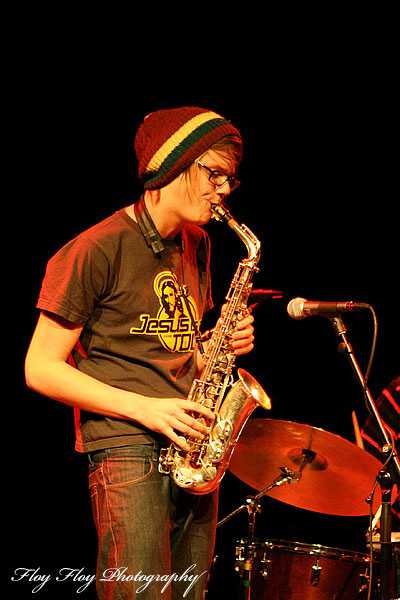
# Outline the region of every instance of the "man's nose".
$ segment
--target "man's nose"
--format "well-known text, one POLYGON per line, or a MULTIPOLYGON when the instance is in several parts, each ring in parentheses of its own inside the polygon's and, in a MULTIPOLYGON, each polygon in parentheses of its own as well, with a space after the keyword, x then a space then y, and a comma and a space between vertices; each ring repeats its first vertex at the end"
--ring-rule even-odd
POLYGON ((230 185, 228 179, 226 182, 217 188, 217 191, 218 195, 225 196, 229 195, 231 190, 230 189, 230 185))

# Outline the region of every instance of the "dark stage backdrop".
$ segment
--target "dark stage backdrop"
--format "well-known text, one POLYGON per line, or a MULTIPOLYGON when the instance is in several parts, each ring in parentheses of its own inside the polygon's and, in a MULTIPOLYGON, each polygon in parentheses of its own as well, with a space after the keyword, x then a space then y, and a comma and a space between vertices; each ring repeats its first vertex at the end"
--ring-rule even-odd
MULTIPOLYGON (((76 579, 95 573, 96 542, 86 487, 86 463, 74 450, 72 409, 35 394, 24 386, 23 361, 37 317, 35 305, 46 262, 59 247, 81 231, 136 199, 140 192, 132 138, 144 116, 155 109, 189 104, 203 106, 223 114, 242 130, 246 154, 239 174, 243 185, 231 197, 230 208, 237 220, 246 223, 262 241, 261 271, 254 279, 254 287, 280 289, 284 298, 263 303, 256 312, 256 344, 253 353, 237 362, 252 373, 272 398, 272 411, 253 415, 317 426, 354 443, 351 413, 355 409, 361 425, 366 416, 362 393, 345 356, 337 352, 338 340, 329 321, 319 316, 295 322, 286 313, 287 302, 298 295, 311 300, 353 300, 372 304, 378 317, 378 341, 369 385, 374 399, 399 372, 398 130, 397 81, 400 39, 390 24, 334 25, 328 20, 291 22, 256 16, 244 9, 235 15, 201 14, 195 28, 192 20, 138 15, 127 23, 101 24, 95 16, 83 25, 80 18, 20 21, 11 22, 7 39, 7 121, 11 135, 6 150, 8 181, 3 213, 4 321, 6 330, 3 369, 7 463, 6 489, 10 527, 7 580, 15 597, 30 597, 34 581, 10 581, 16 568, 32 568, 32 577, 52 575, 37 597, 75 598, 79 581, 55 581, 61 568, 76 569, 76 579)), ((257 538, 290 540, 364 552, 368 517, 336 517, 304 510, 264 497, 256 525, 257 538)), ((239 260, 245 256, 244 246, 232 232, 218 223, 206 226, 212 240, 215 311, 204 326, 214 322, 239 260)), ((235 541, 248 533, 245 513, 218 529, 214 589, 222 587, 233 596, 235 541)), ((349 339, 364 373, 374 337, 372 317, 368 312, 343 316, 349 339)), ((221 486, 221 518, 239 505, 254 490, 228 472, 221 486)), ((94 598, 92 583, 79 597, 94 598)))

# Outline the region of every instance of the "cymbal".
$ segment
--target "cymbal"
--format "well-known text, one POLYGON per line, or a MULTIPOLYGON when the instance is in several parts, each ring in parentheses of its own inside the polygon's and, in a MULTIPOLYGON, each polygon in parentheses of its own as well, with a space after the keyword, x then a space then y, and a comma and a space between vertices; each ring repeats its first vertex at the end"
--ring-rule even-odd
MULTIPOLYGON (((269 491, 267 495, 280 501, 303 509, 326 514, 346 516, 360 516, 369 514, 369 505, 364 501, 371 493, 376 478, 382 465, 376 458, 349 441, 339 436, 308 425, 285 421, 263 418, 249 420, 240 437, 230 462, 229 470, 245 483, 261 492, 282 474, 281 467, 285 467, 295 472, 295 476, 290 484, 284 484, 269 491)), ((374 513, 381 503, 381 493, 379 485, 374 495, 374 513)))

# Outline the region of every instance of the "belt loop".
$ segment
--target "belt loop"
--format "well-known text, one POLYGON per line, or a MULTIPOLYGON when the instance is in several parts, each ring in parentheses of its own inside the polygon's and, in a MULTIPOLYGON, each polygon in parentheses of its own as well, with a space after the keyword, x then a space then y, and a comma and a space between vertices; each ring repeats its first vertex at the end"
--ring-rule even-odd
POLYGON ((160 454, 160 444, 158 443, 154 443, 153 446, 153 453, 152 458, 156 461, 158 461, 160 454))

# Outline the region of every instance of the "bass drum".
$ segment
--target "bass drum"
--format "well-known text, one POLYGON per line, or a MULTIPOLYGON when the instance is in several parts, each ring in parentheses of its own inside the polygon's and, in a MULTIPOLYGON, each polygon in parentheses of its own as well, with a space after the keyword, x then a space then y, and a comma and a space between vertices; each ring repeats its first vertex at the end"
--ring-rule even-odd
POLYGON ((251 593, 251 600, 363 600, 367 598, 369 575, 369 559, 368 555, 317 545, 310 545, 296 542, 276 541, 257 542, 252 549, 253 561, 251 593))

